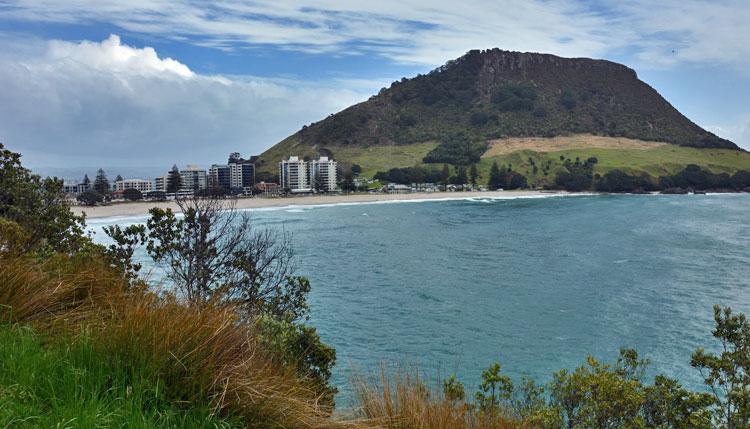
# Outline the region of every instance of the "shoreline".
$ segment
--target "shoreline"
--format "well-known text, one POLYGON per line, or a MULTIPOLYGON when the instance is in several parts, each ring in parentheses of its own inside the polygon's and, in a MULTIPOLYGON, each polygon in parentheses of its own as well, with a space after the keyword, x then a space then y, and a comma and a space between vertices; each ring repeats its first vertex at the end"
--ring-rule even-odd
MULTIPOLYGON (((303 206, 327 206, 351 204, 420 201, 432 200, 439 201, 464 200, 474 198, 507 199, 518 198, 535 198, 547 196, 580 195, 562 191, 501 191, 467 192, 453 192, 390 194, 381 193, 375 194, 320 195, 306 196, 238 198, 236 202, 236 209, 254 209, 291 208, 303 206)), ((75 205, 71 206, 71 210, 76 213, 84 213, 87 219, 97 219, 119 217, 136 217, 147 216, 150 209, 156 207, 164 209, 169 208, 176 212, 178 208, 174 201, 158 202, 119 202, 104 206, 97 206, 91 207, 75 205)), ((584 193, 582 195, 592 195, 584 193)))

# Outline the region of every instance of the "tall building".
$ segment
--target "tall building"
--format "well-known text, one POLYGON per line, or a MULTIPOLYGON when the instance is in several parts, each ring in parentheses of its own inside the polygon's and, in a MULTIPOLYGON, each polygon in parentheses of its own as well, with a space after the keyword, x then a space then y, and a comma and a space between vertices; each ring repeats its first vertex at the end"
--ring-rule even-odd
POLYGON ((205 170, 195 165, 189 165, 184 169, 180 170, 181 186, 180 191, 195 191, 207 189, 208 184, 207 181, 207 174, 205 170))
POLYGON ((255 165, 242 159, 240 162, 235 162, 224 165, 213 164, 209 170, 208 178, 209 186, 213 188, 222 188, 227 190, 234 189, 242 189, 249 193, 255 184, 255 165))
POLYGON ((309 179, 309 174, 306 161, 301 160, 296 156, 290 156, 288 160, 282 160, 279 164, 279 177, 281 188, 290 190, 292 192, 310 192, 311 190, 309 179))
POLYGON ((230 173, 230 184, 232 188, 252 189, 255 184, 255 168, 254 164, 244 161, 237 163, 229 163, 230 173))
POLYGON ((324 192, 336 191, 337 183, 336 161, 330 160, 326 157, 321 157, 317 160, 313 160, 308 163, 309 173, 309 180, 312 188, 317 191, 324 192))
POLYGON ((208 180, 209 188, 214 189, 223 189, 228 190, 232 188, 231 181, 231 170, 229 165, 219 165, 215 164, 210 167, 208 175, 208 180))
POLYGON ((149 192, 153 190, 153 185, 151 181, 140 179, 123 179, 115 182, 115 191, 123 191, 127 189, 135 189, 142 192, 149 192))

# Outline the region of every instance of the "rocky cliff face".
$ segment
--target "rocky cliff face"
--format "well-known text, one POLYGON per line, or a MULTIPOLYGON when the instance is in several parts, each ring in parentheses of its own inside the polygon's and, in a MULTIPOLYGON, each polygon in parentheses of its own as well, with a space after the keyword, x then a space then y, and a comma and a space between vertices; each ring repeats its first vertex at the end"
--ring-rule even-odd
POLYGON ((738 149, 734 143, 720 138, 696 125, 679 112, 647 84, 639 80, 635 71, 623 65, 608 61, 583 58, 563 58, 546 54, 512 52, 494 49, 485 51, 473 51, 436 69, 428 74, 395 82, 370 99, 304 128, 288 140, 307 145, 351 145, 358 146, 406 144, 427 141, 483 141, 489 139, 530 136, 547 137, 580 133, 626 137, 688 146, 738 149))

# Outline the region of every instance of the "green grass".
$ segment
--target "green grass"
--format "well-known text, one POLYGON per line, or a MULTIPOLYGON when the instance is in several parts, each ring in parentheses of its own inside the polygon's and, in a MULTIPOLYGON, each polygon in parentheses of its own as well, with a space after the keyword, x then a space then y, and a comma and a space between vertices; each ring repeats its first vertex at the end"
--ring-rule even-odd
POLYGON ((332 152, 336 160, 348 167, 355 163, 363 168, 363 176, 371 177, 379 171, 385 171, 391 168, 412 166, 421 162, 425 155, 437 146, 438 142, 431 142, 403 145, 361 147, 343 146, 322 146, 316 147, 297 143, 293 138, 289 138, 266 151, 261 158, 262 162, 258 167, 258 171, 277 174, 279 161, 293 155, 303 158, 307 156, 315 159, 320 153, 320 148, 326 148, 332 152))
MULTIPOLYGON (((603 174, 612 169, 620 169, 632 174, 644 172, 654 177, 674 174, 689 164, 696 164, 715 173, 733 173, 738 170, 750 170, 750 153, 726 149, 702 149, 672 145, 664 145, 649 149, 629 148, 616 149, 586 147, 549 152, 541 152, 525 150, 484 158, 478 163, 479 183, 486 183, 492 162, 496 161, 502 165, 512 164, 515 170, 527 176, 531 184, 542 183, 545 179, 541 167, 536 174, 528 161, 529 156, 539 166, 548 161, 553 161, 546 180, 553 181, 556 172, 563 167, 560 156, 574 160, 578 156, 582 161, 594 155, 599 161, 595 168, 595 173, 603 174)), ((423 165, 422 158, 438 145, 435 141, 416 144, 389 146, 355 147, 350 146, 336 147, 327 147, 338 161, 347 166, 358 163, 363 169, 362 176, 371 177, 379 171, 386 171, 392 168, 423 165)), ((258 170, 276 173, 278 161, 290 155, 317 157, 319 153, 319 148, 301 144, 290 138, 268 150, 263 156, 268 163, 258 170)))
POLYGON ((102 428, 117 427, 140 428, 218 428, 240 427, 235 421, 221 419, 213 415, 208 405, 183 407, 164 399, 164 389, 157 377, 143 369, 124 362, 119 362, 99 353, 85 341, 72 344, 60 341, 45 344, 45 339, 27 327, 0 325, 0 428, 102 428))
POLYGON ((715 173, 733 173, 739 170, 750 170, 750 153, 723 149, 701 149, 669 145, 665 145, 650 149, 618 149, 586 148, 547 152, 521 151, 482 159, 478 168, 482 180, 486 182, 492 162, 496 161, 502 165, 511 163, 514 169, 527 176, 530 183, 536 183, 545 179, 540 165, 548 161, 553 161, 547 179, 554 180, 555 172, 562 168, 561 156, 574 160, 578 156, 582 161, 593 156, 599 160, 593 172, 601 174, 616 168, 630 173, 646 173, 653 177, 675 174, 689 164, 696 164, 715 173), (537 173, 533 174, 533 168, 527 160, 530 156, 539 168, 537 173))

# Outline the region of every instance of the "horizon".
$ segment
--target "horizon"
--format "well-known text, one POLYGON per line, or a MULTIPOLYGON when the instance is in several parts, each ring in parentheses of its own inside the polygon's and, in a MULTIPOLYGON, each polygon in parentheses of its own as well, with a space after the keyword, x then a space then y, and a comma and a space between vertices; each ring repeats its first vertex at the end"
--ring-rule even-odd
POLYGON ((216 5, 179 2, 120 5, 115 2, 75 2, 13 0, 0 3, 0 75, 6 85, 0 96, 0 142, 24 155, 24 163, 36 171, 53 168, 168 168, 173 165, 221 163, 231 151, 255 156, 308 124, 366 99, 398 79, 424 73, 473 49, 499 49, 611 60, 628 66, 693 122, 750 150, 750 45, 750 29, 741 24, 750 18, 750 10, 737 0, 714 3, 666 1, 655 7, 641 2, 625 6, 609 1, 587 3, 564 0, 553 2, 530 0, 508 4, 473 2, 462 8, 446 3, 394 2, 375 5, 330 1, 318 6, 303 3, 231 2, 216 5))

